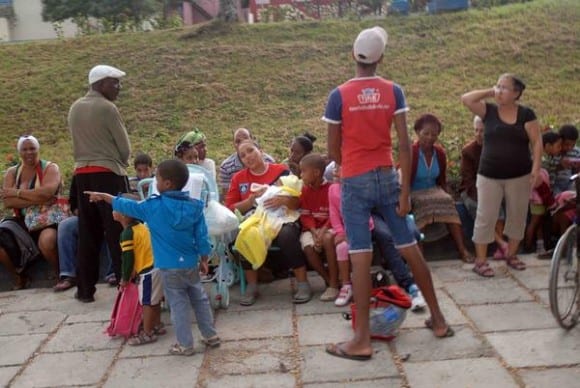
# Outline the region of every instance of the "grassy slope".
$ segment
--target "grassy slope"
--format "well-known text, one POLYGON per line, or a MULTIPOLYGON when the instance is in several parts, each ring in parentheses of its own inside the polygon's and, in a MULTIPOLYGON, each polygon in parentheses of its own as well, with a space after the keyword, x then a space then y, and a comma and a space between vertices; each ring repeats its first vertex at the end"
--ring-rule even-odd
POLYGON ((248 25, 90 37, 68 40, 0 46, 0 155, 12 154, 16 136, 31 131, 41 139, 43 157, 58 162, 68 176, 72 166, 71 142, 66 125, 66 114, 71 103, 86 91, 86 73, 93 64, 102 63, 118 66, 128 73, 118 105, 129 129, 134 151, 149 151, 157 161, 171 156, 172 144, 182 132, 196 125, 205 131, 210 140, 210 156, 219 161, 231 152, 231 129, 240 126, 252 127, 268 152, 280 157, 284 156, 290 137, 307 129, 320 136, 319 148, 324 148, 325 128, 320 119, 329 90, 354 74, 350 56, 351 42, 362 27, 380 24, 390 32, 389 50, 379 72, 404 86, 411 108, 409 124, 421 113, 432 112, 442 117, 445 127, 442 139, 451 152, 451 158, 457 160, 460 147, 471 135, 471 117, 459 102, 459 96, 469 89, 492 86, 499 74, 508 71, 521 74, 529 85, 523 102, 533 107, 544 124, 579 123, 578 105, 580 64, 580 3, 575 0, 539 0, 532 3, 436 16, 415 16, 362 22, 340 21, 248 25))

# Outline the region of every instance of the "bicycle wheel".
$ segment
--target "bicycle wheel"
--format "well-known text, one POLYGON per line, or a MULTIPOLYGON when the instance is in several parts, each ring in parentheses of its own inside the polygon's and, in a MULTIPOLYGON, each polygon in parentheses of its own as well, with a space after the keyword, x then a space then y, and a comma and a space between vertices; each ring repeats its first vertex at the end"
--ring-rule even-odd
POLYGON ((561 327, 569 329, 576 325, 579 313, 577 304, 579 283, 578 272, 577 241, 577 226, 572 224, 561 237, 557 244, 552 258, 549 288, 549 293, 550 305, 552 313, 561 327))

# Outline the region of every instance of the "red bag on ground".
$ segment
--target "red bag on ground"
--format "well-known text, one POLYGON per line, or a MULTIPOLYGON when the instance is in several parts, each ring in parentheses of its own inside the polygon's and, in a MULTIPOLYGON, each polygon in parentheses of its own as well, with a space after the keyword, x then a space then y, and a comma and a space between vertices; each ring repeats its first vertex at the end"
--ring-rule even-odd
MULTIPOLYGON (((371 338, 374 339, 390 341, 395 338, 397 330, 402 324, 406 316, 406 312, 411 306, 411 298, 403 289, 396 285, 390 285, 373 289, 371 293, 371 299, 369 308, 370 320, 371 338)), ((356 306, 353 302, 350 306, 351 310, 350 314, 344 312, 343 317, 348 320, 352 320, 352 324, 353 330, 355 326, 357 310, 356 306)))
POLYGON ((142 318, 142 306, 139 302, 139 295, 138 286, 130 281, 124 288, 119 290, 111 315, 110 325, 107 327, 106 332, 109 336, 122 336, 127 338, 138 333, 142 318))

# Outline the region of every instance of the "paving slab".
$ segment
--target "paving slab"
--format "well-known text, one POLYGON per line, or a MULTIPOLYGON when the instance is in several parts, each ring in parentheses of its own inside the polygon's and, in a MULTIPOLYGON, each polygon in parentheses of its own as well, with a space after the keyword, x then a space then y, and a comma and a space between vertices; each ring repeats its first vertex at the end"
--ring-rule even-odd
POLYGON ((459 387, 480 388, 497 387, 505 388, 514 387, 519 387, 506 370, 501 365, 498 360, 491 358, 476 358, 474 359, 448 360, 441 361, 419 362, 409 362, 403 364, 410 386, 414 388, 438 388, 459 387))
MULTIPOLYGON (((467 324, 467 320, 455 303, 445 292, 436 289, 436 293, 441 310, 444 315, 447 322, 451 325, 458 325, 467 324)), ((421 328, 425 327, 424 322, 430 316, 428 308, 426 308, 420 312, 413 312, 408 309, 406 318, 401 328, 421 328)))
POLYGON ((6 387, 8 386, 8 382, 17 374, 20 368, 21 367, 0 367, 0 387, 6 387))
POLYGON ((47 334, 31 334, 27 335, 4 336, 0 337, 0 366, 12 366, 25 363, 33 354, 44 340, 47 338, 47 334))
POLYGON ((256 311, 261 310, 286 310, 291 311, 293 307, 292 300, 292 295, 289 289, 288 291, 278 294, 271 294, 267 295, 261 293, 254 305, 250 306, 242 306, 239 304, 240 300, 239 294, 237 295, 230 294, 230 304, 227 310, 219 310, 219 313, 226 312, 256 311))
POLYGON ((105 350, 103 351, 79 352, 48 354, 41 354, 37 356, 21 375, 16 378, 12 386, 14 388, 22 387, 26 388, 34 386, 38 388, 45 387, 60 387, 65 382, 69 385, 96 385, 104 375, 109 366, 112 362, 115 352, 114 350, 105 350))
POLYGON ((213 376, 206 379, 204 386, 208 388, 221 388, 225 387, 246 388, 272 387, 281 388, 293 388, 296 386, 295 377, 291 374, 268 374, 246 375, 240 376, 232 375, 219 377, 213 376))
POLYGON ((547 259, 539 259, 537 254, 533 253, 529 254, 522 254, 518 255, 519 258, 526 263, 526 266, 531 267, 545 266, 549 267, 551 264, 551 257, 547 259))
POLYGON ((69 315, 64 323, 71 324, 75 323, 96 322, 110 322, 111 312, 112 311, 103 309, 98 309, 87 313, 75 314, 69 315))
POLYGON ((548 308, 536 302, 526 302, 522 303, 516 303, 472 306, 465 307, 465 311, 475 323, 479 330, 483 332, 492 332, 514 330, 521 330, 551 328, 556 328, 557 324, 548 308))
POLYGON ((567 331, 559 329, 531 330, 520 332, 511 332, 491 334, 486 336, 492 345, 506 361, 511 366, 516 367, 527 367, 552 366, 576 364, 580 363, 580 332, 577 328, 567 331))
POLYGON ((580 366, 569 368, 555 368, 543 370, 523 370, 519 372, 526 385, 527 388, 563 387, 571 387, 578 386, 580 379, 580 366))
POLYGON ((218 349, 210 349, 206 354, 208 367, 207 372, 212 376, 255 374, 270 373, 274 374, 287 373, 294 368, 297 362, 292 356, 292 338, 278 338, 266 340, 250 340, 246 341, 224 342, 218 349))
POLYGON ((66 317, 66 315, 60 312, 54 311, 33 311, 31 312, 23 312, 5 313, 0 316, 0 336, 7 335, 22 334, 45 333, 51 333, 66 317))
POLYGON ((414 362, 423 361, 433 361, 464 358, 473 358, 491 356, 492 352, 491 348, 475 335, 475 333, 467 326, 454 326, 455 335, 452 337, 441 339, 435 337, 430 329, 418 329, 402 330, 394 342, 398 353, 402 355, 410 354, 409 360, 414 362))
POLYGON ((319 383, 305 384, 306 387, 327 388, 367 388, 372 387, 393 388, 402 386, 402 378, 391 377, 389 378, 373 379, 354 381, 347 380, 345 381, 339 381, 328 383, 319 383))
MULTIPOLYGON (((473 264, 461 264, 455 263, 455 265, 438 267, 433 268, 433 272, 443 283, 449 282, 474 281, 487 280, 473 272, 473 264)), ((490 261, 490 265, 496 270, 496 274, 495 278, 505 278, 507 275, 505 271, 498 270, 500 266, 497 262, 490 261)))
POLYGON ((175 356, 169 356, 125 359, 119 359, 113 367, 108 377, 104 386, 113 388, 120 387, 158 387, 171 388, 194 387, 196 383, 203 358, 203 354, 195 354, 191 357, 175 356))
POLYGON ((450 283, 446 284, 446 288, 456 302, 461 305, 474 305, 479 304, 502 303, 530 301, 534 298, 525 290, 518 286, 516 282, 508 278, 490 278, 483 281, 469 281, 454 283, 450 283))
POLYGON ((313 296, 312 300, 307 303, 301 304, 296 305, 296 313, 299 315, 304 315, 334 313, 338 313, 347 312, 351 310, 348 306, 344 307, 339 307, 335 306, 334 301, 322 302, 319 298, 322 293, 318 293, 313 296))
POLYGON ((216 321, 216 328, 218 333, 222 340, 256 339, 273 337, 288 336, 292 336, 292 312, 289 310, 270 310, 266 311, 258 311, 230 312, 220 313, 216 321))
POLYGON ((383 342, 373 342, 374 353, 372 359, 364 362, 348 360, 335 357, 326 353, 324 346, 317 346, 301 347, 302 359, 302 379, 303 383, 312 383, 368 379, 370 375, 376 378, 399 377, 399 374, 393 361, 392 356, 387 344, 383 342))
POLYGON ((299 342, 301 346, 308 345, 318 345, 345 341, 351 338, 353 335, 352 322, 344 319, 341 314, 320 314, 316 315, 298 316, 298 326, 299 342))
POLYGON ((42 352, 47 353, 62 352, 83 351, 87 351, 109 349, 118 349, 123 343, 123 338, 111 338, 104 332, 109 323, 95 322, 89 322, 85 323, 63 325, 54 336, 49 341, 45 347, 43 347, 42 352))
POLYGON ((544 289, 549 287, 550 267, 543 266, 541 267, 530 267, 523 271, 513 271, 510 273, 528 288, 533 289, 544 289))

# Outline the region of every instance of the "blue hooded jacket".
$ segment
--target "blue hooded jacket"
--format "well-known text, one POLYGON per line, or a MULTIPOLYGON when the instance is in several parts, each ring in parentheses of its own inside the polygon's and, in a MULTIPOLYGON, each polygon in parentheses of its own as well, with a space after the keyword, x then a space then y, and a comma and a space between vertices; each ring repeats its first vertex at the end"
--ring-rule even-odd
POLYGON ((150 231, 153 251, 155 268, 166 269, 189 269, 197 267, 199 255, 208 255, 211 251, 211 245, 203 211, 203 204, 200 200, 191 199, 186 192, 176 191, 168 191, 140 202, 120 197, 114 198, 112 204, 113 210, 128 216, 136 218, 147 223, 150 231))

